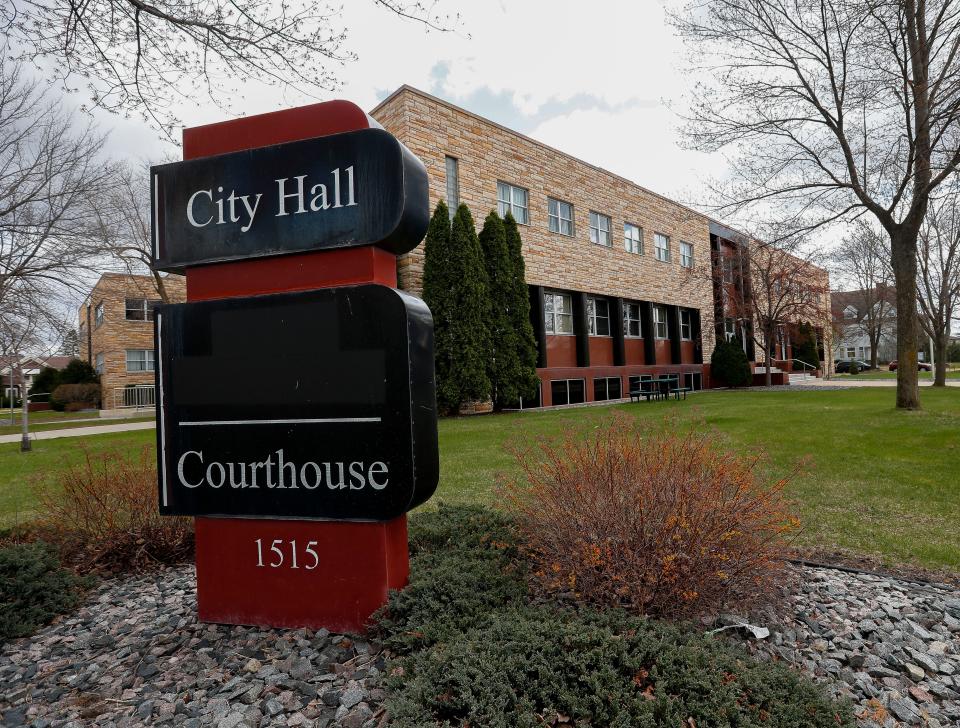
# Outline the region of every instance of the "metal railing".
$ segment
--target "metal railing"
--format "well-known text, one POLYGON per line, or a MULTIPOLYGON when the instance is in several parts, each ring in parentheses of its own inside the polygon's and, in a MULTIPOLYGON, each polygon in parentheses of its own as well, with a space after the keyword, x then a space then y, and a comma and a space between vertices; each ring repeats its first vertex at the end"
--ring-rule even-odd
POLYGON ((789 362, 793 363, 795 362, 803 365, 801 372, 805 379, 808 375, 808 369, 812 370, 815 372, 819 367, 799 359, 794 358, 790 359, 774 359, 773 363, 782 362, 789 362))
POLYGON ((113 390, 113 409, 136 408, 155 408, 155 385, 138 385, 128 387, 115 387, 113 390))

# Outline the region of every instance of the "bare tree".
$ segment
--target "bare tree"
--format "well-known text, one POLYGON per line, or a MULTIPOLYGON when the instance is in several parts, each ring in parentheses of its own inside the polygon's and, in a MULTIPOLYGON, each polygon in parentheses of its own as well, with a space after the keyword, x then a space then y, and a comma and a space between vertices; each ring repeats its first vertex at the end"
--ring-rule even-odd
POLYGON ((960 189, 952 185, 947 194, 931 198, 926 217, 919 236, 918 257, 919 276, 918 283, 918 294, 921 327, 934 343, 935 357, 934 386, 946 386, 947 354, 951 333, 951 320, 960 302, 960 195, 960 189))
MULTIPOLYGON (((171 139, 178 124, 173 107, 180 101, 193 102, 200 93, 227 110, 233 100, 243 99, 244 88, 252 81, 280 87, 290 87, 310 96, 338 87, 337 71, 355 56, 344 47, 348 35, 339 20, 342 9, 336 5, 303 0, 179 0, 157 4, 144 0, 19 0, 0 3, 0 14, 7 38, 15 44, 21 60, 45 60, 50 68, 43 69, 72 91, 77 80, 87 85, 86 91, 93 105, 110 111, 137 114, 171 139)), ((400 17, 421 23, 428 29, 445 30, 458 20, 439 10, 437 1, 371 0, 376 5, 400 17)))
POLYGON ((812 228, 841 219, 869 213, 890 237, 892 267, 896 283, 898 322, 897 407, 920 407, 916 364, 919 332, 916 301, 917 239, 931 193, 957 168, 960 155, 960 4, 954 0, 689 0, 673 21, 694 49, 703 81, 696 93, 688 138, 695 147, 709 151, 727 147, 736 157, 731 183, 723 188, 719 206, 731 211, 755 204, 778 205, 796 227, 812 228))
MULTIPOLYGON (((765 382, 768 387, 772 384, 772 369, 776 361, 783 361, 777 354, 778 344, 785 342, 790 330, 804 322, 818 325, 825 339, 829 338, 829 280, 826 272, 816 265, 816 254, 806 250, 801 238, 778 237, 774 235, 771 242, 744 239, 731 251, 720 251, 714 259, 716 280, 733 281, 723 288, 724 310, 741 324, 736 328, 751 337, 755 346, 764 353, 765 382), (727 274, 730 270, 737 271, 733 277, 727 274)), ((827 339, 823 344, 826 352, 830 344, 827 339)))
POLYGON ((858 220, 831 257, 832 267, 854 290, 853 296, 858 318, 852 323, 843 320, 838 323, 845 334, 849 334, 850 327, 867 336, 870 343, 870 364, 873 369, 877 369, 879 348, 882 340, 894 332, 896 323, 895 304, 895 294, 892 288, 893 279, 890 264, 889 241, 886 235, 880 232, 866 220, 858 220))
POLYGON ((66 292, 82 288, 82 274, 97 258, 97 246, 91 244, 91 224, 97 198, 113 184, 113 167, 101 157, 103 138, 90 126, 79 127, 33 83, 23 80, 18 67, 0 61, 0 319, 0 331, 5 332, 7 349, 19 352, 40 333, 58 331, 56 304, 66 292))
POLYGON ((163 302, 170 302, 166 284, 167 276, 154 269, 151 242, 149 166, 145 163, 141 165, 121 165, 118 170, 118 183, 101 199, 96 211, 96 236, 104 254, 130 274, 149 273, 153 279, 154 287, 163 302))

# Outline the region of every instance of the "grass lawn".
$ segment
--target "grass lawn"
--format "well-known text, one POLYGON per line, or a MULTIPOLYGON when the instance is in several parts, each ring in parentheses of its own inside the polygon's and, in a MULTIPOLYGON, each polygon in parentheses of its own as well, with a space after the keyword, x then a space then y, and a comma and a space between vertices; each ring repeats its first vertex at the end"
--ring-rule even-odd
MULTIPOLYGON (((68 422, 72 420, 99 418, 99 410, 80 412, 59 412, 51 410, 29 412, 28 419, 31 430, 36 425, 42 425, 53 422, 68 422)), ((7 434, 20 431, 22 420, 22 412, 18 407, 14 412, 13 425, 8 424, 10 420, 10 409, 0 409, 0 434, 7 434)))
MULTIPOLYGON (((866 379, 886 379, 895 380, 897 375, 896 371, 891 372, 884 368, 873 371, 869 371, 857 375, 841 374, 833 375, 837 378, 844 379, 851 379, 855 378, 866 379)), ((925 381, 929 381, 933 379, 933 372, 921 371, 917 373, 921 382, 925 381)), ((960 370, 947 370, 946 375, 947 379, 960 379, 960 370)))
MULTIPOLYGON (((504 446, 521 442, 536 434, 556 435, 570 428, 588 427, 618 408, 660 427, 666 415, 676 415, 691 424, 702 421, 717 431, 725 444, 747 455, 765 455, 770 476, 783 474, 802 458, 808 458, 808 471, 794 480, 787 491, 796 500, 804 529, 801 539, 803 544, 844 548, 884 557, 889 561, 960 569, 960 389, 922 390, 923 412, 896 412, 892 388, 839 391, 721 391, 698 394, 685 401, 657 402, 442 420, 440 424, 441 483, 434 501, 498 504, 494 481, 499 473, 515 473, 515 463, 504 446)), ((12 522, 15 513, 28 514, 33 502, 27 483, 31 477, 55 478, 57 470, 82 457, 82 445, 98 450, 119 447, 131 449, 154 442, 153 430, 118 434, 35 442, 33 454, 19 454, 16 445, 0 445, 0 522, 12 522)))
MULTIPOLYGON (((155 419, 153 415, 141 417, 118 419, 94 419, 75 421, 77 418, 58 421, 53 421, 46 419, 35 421, 31 415, 28 423, 30 432, 38 432, 48 430, 68 429, 134 422, 141 422, 155 419)), ((11 434, 20 434, 22 425, 18 424, 13 426, 0 426, 0 435, 11 434)))

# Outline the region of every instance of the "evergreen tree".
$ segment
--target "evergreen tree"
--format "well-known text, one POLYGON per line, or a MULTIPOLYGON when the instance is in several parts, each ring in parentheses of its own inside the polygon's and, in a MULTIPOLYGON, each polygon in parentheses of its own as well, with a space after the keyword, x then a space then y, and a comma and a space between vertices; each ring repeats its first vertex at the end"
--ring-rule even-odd
POLYGON ((718 341, 711 357, 711 376, 727 386, 732 388, 747 385, 752 378, 749 362, 743 349, 742 342, 736 337, 731 343, 724 340, 718 341))
POLYGON ((487 320, 488 295, 484 258, 472 217, 466 205, 459 205, 451 225, 447 205, 441 201, 437 206, 429 226, 425 246, 424 281, 424 300, 430 308, 434 319, 435 371, 438 407, 443 411, 455 413, 466 400, 486 400, 490 395, 490 382, 486 369, 486 353, 490 347, 487 320))
POLYGON ((510 316, 509 303, 513 282, 510 257, 503 221, 496 211, 491 211, 486 218, 479 239, 484 255, 488 286, 487 326, 490 342, 487 359, 487 372, 490 382, 495 409, 502 409, 505 404, 515 401, 516 387, 514 383, 518 370, 516 337, 510 316))
POLYGON ((504 393, 508 396, 503 403, 518 404, 521 397, 530 400, 536 397, 539 379, 536 373, 537 359, 537 345, 530 317, 530 301, 525 275, 525 266, 522 254, 522 242, 518 224, 512 215, 508 212, 504 220, 504 227, 510 263, 509 267, 511 282, 505 302, 509 313, 516 351, 514 362, 515 369, 511 379, 513 391, 504 393))
MULTIPOLYGON (((799 325, 797 333, 797 339, 794 343, 793 352, 793 357, 815 367, 819 367, 820 358, 817 346, 815 330, 810 322, 806 322, 799 325)), ((795 363, 795 367, 803 368, 795 363)))

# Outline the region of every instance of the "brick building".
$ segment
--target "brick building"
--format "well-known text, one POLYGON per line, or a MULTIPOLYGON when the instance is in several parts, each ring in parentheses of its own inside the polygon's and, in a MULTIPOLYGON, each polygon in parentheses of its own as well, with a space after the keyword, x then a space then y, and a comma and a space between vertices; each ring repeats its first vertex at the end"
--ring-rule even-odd
MULTIPOLYGON (((104 273, 78 310, 80 357, 91 364, 101 376, 102 407, 109 410, 135 406, 152 407, 154 403, 153 394, 155 361, 154 342, 153 307, 162 301, 154 276, 104 273)), ((185 281, 180 275, 163 276, 163 287, 169 303, 186 301, 185 281)))
MULTIPOLYGON (((538 372, 542 385, 539 404, 546 405, 620 398, 641 378, 674 373, 691 389, 709 385, 709 361, 717 335, 723 335, 723 321, 716 325, 712 257, 727 229, 702 214, 622 178, 411 87, 402 86, 369 113, 423 161, 429 174, 431 207, 444 198, 452 209, 465 202, 479 223, 490 210, 511 211, 520 224, 533 321, 539 352, 538 372)), ((398 261, 399 286, 417 294, 422 291, 423 253, 422 245, 398 261)))

